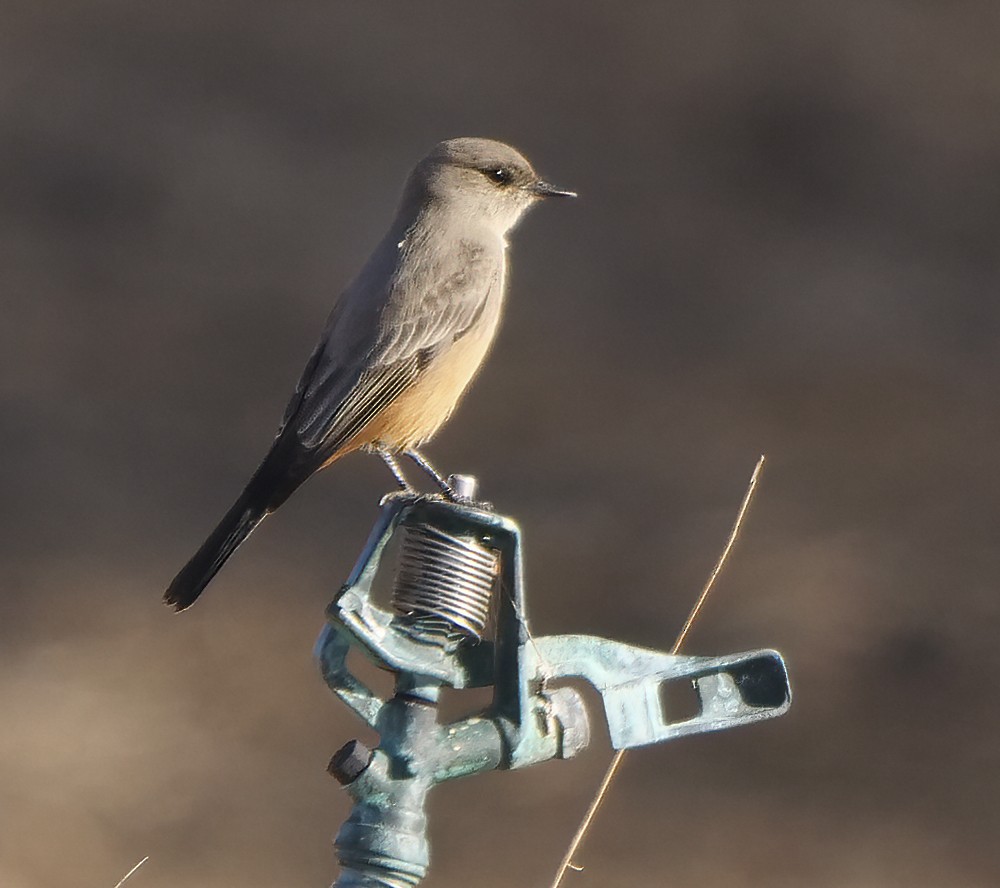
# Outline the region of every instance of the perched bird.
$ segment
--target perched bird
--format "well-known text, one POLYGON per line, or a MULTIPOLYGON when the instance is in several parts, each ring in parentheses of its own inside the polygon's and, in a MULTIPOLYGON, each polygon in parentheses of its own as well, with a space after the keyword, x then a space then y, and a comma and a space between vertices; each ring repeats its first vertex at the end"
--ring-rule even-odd
POLYGON ((401 487, 409 488, 396 457, 404 454, 429 474, 447 496, 451 488, 415 448, 429 440, 448 418, 488 353, 501 315, 505 284, 507 235, 530 206, 549 196, 576 196, 541 181, 526 158, 509 145, 481 138, 461 138, 441 142, 418 164, 407 179, 394 221, 356 278, 340 296, 297 385, 271 448, 228 513, 167 589, 163 600, 180 612, 191 605, 240 544, 311 475, 349 453, 361 449, 381 454, 401 487))

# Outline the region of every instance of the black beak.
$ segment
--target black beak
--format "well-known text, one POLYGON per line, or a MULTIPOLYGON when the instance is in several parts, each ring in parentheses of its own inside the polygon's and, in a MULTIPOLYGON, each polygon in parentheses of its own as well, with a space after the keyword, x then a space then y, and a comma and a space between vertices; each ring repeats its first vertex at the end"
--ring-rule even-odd
POLYGON ((536 195, 540 197, 577 197, 577 192, 559 189, 543 181, 538 181, 531 187, 531 191, 536 195))

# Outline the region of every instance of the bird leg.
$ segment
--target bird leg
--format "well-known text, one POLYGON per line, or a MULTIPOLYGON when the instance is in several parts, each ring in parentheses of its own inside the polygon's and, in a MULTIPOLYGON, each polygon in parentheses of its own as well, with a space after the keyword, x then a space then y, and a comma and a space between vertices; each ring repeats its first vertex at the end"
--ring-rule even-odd
POLYGON ((405 477, 395 455, 388 450, 382 447, 375 447, 374 450, 383 460, 399 486, 403 491, 412 492, 413 489, 405 477))
POLYGON ((413 461, 417 466, 427 474, 449 500, 456 501, 460 500, 455 491, 447 481, 427 460, 420 452, 413 448, 403 451, 403 454, 413 461))

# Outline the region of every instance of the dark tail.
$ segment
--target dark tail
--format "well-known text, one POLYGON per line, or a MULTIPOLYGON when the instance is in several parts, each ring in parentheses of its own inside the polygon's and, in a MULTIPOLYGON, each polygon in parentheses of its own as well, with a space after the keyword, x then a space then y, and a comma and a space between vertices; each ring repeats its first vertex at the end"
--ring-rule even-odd
POLYGON ((197 552, 172 581, 164 596, 164 602, 179 612, 191 606, 200 594, 237 548, 249 535, 268 513, 268 509, 260 504, 260 496, 253 496, 248 487, 197 552))

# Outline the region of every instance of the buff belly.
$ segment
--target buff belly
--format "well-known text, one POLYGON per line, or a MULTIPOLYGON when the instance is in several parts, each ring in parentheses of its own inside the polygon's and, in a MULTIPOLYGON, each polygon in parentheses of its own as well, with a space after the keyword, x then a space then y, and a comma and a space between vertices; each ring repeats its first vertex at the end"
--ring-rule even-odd
POLYGON ((422 372, 413 384, 382 410, 361 432, 336 454, 331 462, 348 452, 373 445, 383 446, 392 451, 399 451, 418 446, 431 439, 448 419, 482 364, 493 340, 497 324, 494 318, 482 323, 439 354, 422 372))

